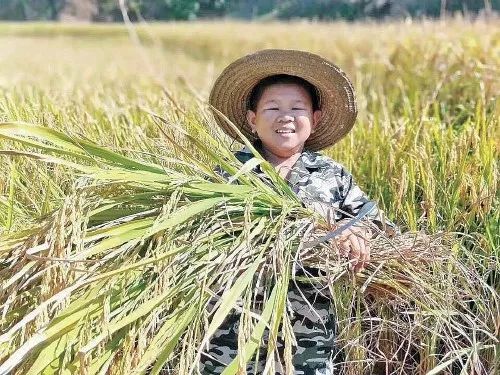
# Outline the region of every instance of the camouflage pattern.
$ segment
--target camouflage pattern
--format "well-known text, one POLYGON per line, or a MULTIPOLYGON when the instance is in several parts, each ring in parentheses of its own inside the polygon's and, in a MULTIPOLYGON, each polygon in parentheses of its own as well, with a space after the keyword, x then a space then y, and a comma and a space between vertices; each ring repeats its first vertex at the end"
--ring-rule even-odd
MULTIPOLYGON (((366 203, 371 201, 355 182, 352 175, 342 165, 330 158, 317 152, 305 150, 301 155, 292 169, 288 178, 289 185, 303 203, 331 221, 336 221, 355 216, 366 203)), ((398 231, 397 227, 390 221, 385 218, 383 212, 375 206, 366 217, 382 230, 390 234, 398 231)), ((243 163, 249 161, 254 155, 245 147, 234 155, 243 163)), ((264 180, 268 179, 258 166, 255 170, 264 180)))
MULTIPOLYGON (((287 294, 289 311, 293 330, 297 344, 293 352, 293 358, 294 374, 301 375, 334 375, 335 337, 335 322, 330 300, 327 296, 306 284, 297 283, 297 286, 292 282, 287 294), (310 303, 304 301, 305 296, 310 303)), ((212 337, 207 355, 203 355, 200 367, 201 373, 205 375, 212 374, 221 374, 225 367, 237 356, 238 336, 238 330, 240 315, 233 312, 212 337)), ((265 366, 267 351, 267 337, 265 333, 258 359, 250 361, 246 368, 247 374, 262 374, 265 366)), ((275 374, 285 375, 286 373, 279 360, 283 356, 284 342, 278 337, 275 374)))
MULTIPOLYGON (((335 358, 338 354, 335 347, 335 322, 330 300, 328 295, 309 283, 305 284, 291 282, 288 294, 288 304, 291 321, 297 344, 293 354, 294 375, 333 375, 339 372, 335 370, 335 358)), ((336 221, 356 215, 364 204, 370 201, 354 181, 352 175, 341 165, 330 158, 319 153, 305 150, 300 156, 289 175, 288 182, 303 204, 315 210, 328 219, 336 221)), ((221 374, 225 368, 237 354, 238 328, 240 315, 235 312, 228 318, 214 335, 207 351, 202 357, 200 368, 202 374, 221 374)), ((394 224, 383 218, 382 212, 375 207, 368 215, 369 220, 376 224, 379 228, 391 234, 398 230, 394 224)), ((262 374, 265 364, 267 342, 264 337, 259 359, 250 362, 246 369, 248 374, 262 374)), ((235 154, 242 163, 249 161, 254 155, 245 148, 235 154)), ((283 343, 278 340, 277 355, 282 359, 283 343)), ((265 180, 269 181, 263 172, 258 167, 254 170, 265 180)), ((286 374, 277 361, 276 374, 286 374)))

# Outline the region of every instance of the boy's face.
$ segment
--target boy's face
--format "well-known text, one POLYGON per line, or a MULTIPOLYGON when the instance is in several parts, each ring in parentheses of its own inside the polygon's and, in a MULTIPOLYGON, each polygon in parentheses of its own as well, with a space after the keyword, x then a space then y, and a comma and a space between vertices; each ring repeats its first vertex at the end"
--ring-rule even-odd
POLYGON ((255 112, 247 110, 247 120, 253 132, 257 134, 265 150, 281 158, 286 158, 302 151, 304 144, 314 130, 320 119, 321 111, 313 111, 311 98, 308 92, 302 86, 294 84, 274 84, 265 89, 259 101, 255 112))

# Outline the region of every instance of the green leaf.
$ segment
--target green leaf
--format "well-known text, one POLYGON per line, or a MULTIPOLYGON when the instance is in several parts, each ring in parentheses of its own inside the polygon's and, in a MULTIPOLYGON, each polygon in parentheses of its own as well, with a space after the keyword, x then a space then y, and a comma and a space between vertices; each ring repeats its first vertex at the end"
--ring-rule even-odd
MULTIPOLYGON (((245 343, 243 350, 246 356, 242 359, 245 364, 252 358, 255 352, 260 345, 262 337, 266 327, 268 327, 271 317, 277 301, 277 295, 278 285, 275 285, 269 297, 264 306, 262 314, 258 322, 255 326, 251 334, 249 341, 245 343)), ((224 370, 221 375, 233 375, 237 373, 239 364, 241 360, 239 353, 224 370)))
POLYGON ((221 197, 217 197, 213 198, 209 198, 191 203, 184 206, 175 212, 175 215, 172 214, 164 218, 159 218, 152 226, 145 235, 147 237, 151 236, 161 231, 171 228, 176 225, 179 225, 210 209, 223 202, 227 202, 227 198, 221 197))
POLYGON ((231 288, 223 294, 218 304, 217 310, 213 312, 212 316, 213 316, 212 320, 205 334, 205 337, 201 346, 203 347, 223 322, 234 307, 246 288, 250 285, 256 272, 262 261, 262 256, 260 256, 252 262, 248 267, 234 282, 231 288))
POLYGON ((0 138, 15 140, 20 140, 19 136, 25 137, 22 141, 23 144, 35 147, 39 147, 43 149, 64 155, 77 156, 89 161, 89 156, 98 159, 95 161, 105 161, 111 164, 118 165, 128 169, 137 169, 162 174, 164 174, 163 168, 138 161, 124 156, 88 141, 74 139, 58 131, 45 127, 19 122, 5 122, 0 124, 0 138), (33 137, 49 143, 57 147, 42 146, 39 142, 29 140, 33 137))
POLYGON ((152 375, 156 375, 160 373, 164 365, 167 361, 178 344, 180 337, 190 323, 195 319, 198 306, 196 303, 191 303, 186 311, 181 314, 179 311, 176 317, 167 321, 153 341, 150 348, 145 354, 145 358, 138 367, 143 375, 145 372, 144 366, 152 361, 156 355, 156 361, 151 373, 152 375))

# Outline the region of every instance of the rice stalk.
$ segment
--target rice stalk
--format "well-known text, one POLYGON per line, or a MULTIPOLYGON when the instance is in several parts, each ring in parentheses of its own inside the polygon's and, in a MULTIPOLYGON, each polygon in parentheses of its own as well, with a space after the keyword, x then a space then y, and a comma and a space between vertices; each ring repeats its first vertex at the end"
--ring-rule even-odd
POLYGON ((194 162, 195 157, 164 165, 146 163, 114 153, 90 142, 28 124, 8 123, 0 125, 0 135, 38 151, 5 150, 4 154, 27 157, 76 169, 84 177, 61 207, 27 230, 3 234, 0 243, 1 306, 0 373, 82 372, 196 373, 201 352, 214 332, 233 309, 242 311, 243 326, 238 357, 225 369, 226 374, 238 373, 259 349, 267 351, 266 367, 272 374, 278 365, 275 349, 278 337, 286 340, 285 358, 280 359, 290 371, 294 339, 286 306, 287 285, 295 279, 332 292, 338 325, 339 371, 348 374, 384 370, 389 373, 409 374, 442 371, 493 370, 498 333, 498 294, 482 276, 481 267, 498 267, 484 255, 474 255, 461 248, 459 258, 451 236, 410 233, 391 239, 382 234, 372 242, 372 262, 362 274, 350 275, 347 261, 338 254, 330 243, 311 248, 306 245, 331 229, 324 219, 305 208, 281 184, 265 185, 247 166, 239 164, 228 150, 216 151, 217 141, 202 129, 197 129, 198 139, 186 133, 197 149, 231 171, 237 184, 226 183, 216 172, 201 165, 190 170, 183 163, 194 162), (259 275, 267 297, 262 306, 254 306, 253 297, 257 291, 255 275, 259 275), (322 276, 299 278, 293 270, 303 267, 317 267, 322 276), (267 328, 270 343, 263 349, 258 344, 267 328))

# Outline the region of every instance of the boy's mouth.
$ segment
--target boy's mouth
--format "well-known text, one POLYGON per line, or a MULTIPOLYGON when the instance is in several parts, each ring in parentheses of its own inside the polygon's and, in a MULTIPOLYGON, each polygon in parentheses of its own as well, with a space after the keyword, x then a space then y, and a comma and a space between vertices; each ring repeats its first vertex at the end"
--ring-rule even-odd
POLYGON ((279 134, 286 134, 295 133, 295 130, 294 129, 290 129, 284 128, 286 129, 277 129, 275 132, 279 134))

